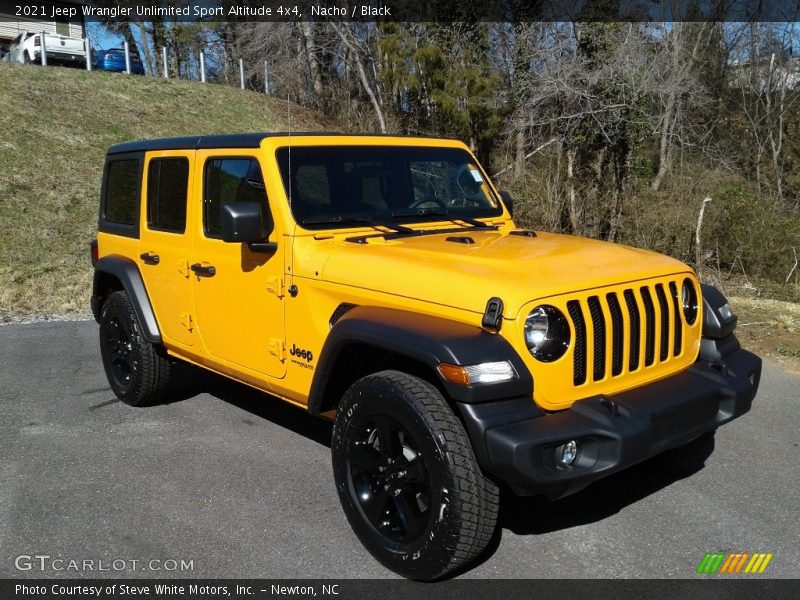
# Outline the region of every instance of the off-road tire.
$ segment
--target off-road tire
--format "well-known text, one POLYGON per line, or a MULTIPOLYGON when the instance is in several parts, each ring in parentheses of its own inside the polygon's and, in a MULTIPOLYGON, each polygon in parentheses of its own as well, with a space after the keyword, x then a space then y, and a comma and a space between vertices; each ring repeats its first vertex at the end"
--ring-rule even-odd
POLYGON ((332 437, 332 458, 334 477, 341 504, 352 528, 363 544, 378 561, 398 574, 417 580, 437 580, 475 560, 488 546, 495 532, 499 503, 499 491, 496 485, 482 473, 465 430, 439 391, 427 381, 401 372, 388 370, 364 377, 353 384, 345 393, 338 407, 332 437), (366 485, 364 481, 373 481, 359 462, 366 448, 372 457, 382 454, 367 440, 376 439, 378 448, 383 445, 383 427, 390 428, 393 422, 399 428, 402 451, 387 470, 402 469, 392 475, 379 475, 377 482, 399 475, 400 479, 393 479, 382 512, 380 530, 366 514, 371 506, 380 507, 382 485, 366 485), (418 528, 405 528, 402 514, 417 515, 418 528), (426 487, 413 481, 420 473, 426 474, 428 495, 416 490, 426 487), (407 471, 412 482, 401 491, 407 471), (428 500, 426 510, 420 510, 426 496, 428 500), (407 510, 399 510, 405 497, 407 510), (361 502, 368 497, 373 504, 361 502), (395 516, 389 516, 394 506, 395 516), (362 493, 355 492, 357 484, 362 493))
POLYGON ((702 435, 683 446, 669 450, 656 457, 656 461, 663 467, 678 474, 691 473, 698 471, 713 452, 715 447, 715 429, 702 435))
POLYGON ((117 397, 127 404, 138 407, 152 405, 163 401, 168 391, 171 371, 171 362, 161 346, 154 345, 145 340, 128 295, 123 291, 116 291, 107 298, 102 309, 99 332, 102 360, 110 386, 117 397))

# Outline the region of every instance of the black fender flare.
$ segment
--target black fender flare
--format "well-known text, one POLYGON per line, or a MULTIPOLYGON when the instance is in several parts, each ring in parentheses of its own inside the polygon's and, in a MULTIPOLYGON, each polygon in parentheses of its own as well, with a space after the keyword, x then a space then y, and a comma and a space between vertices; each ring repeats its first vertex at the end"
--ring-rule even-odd
POLYGON ((382 307, 358 306, 349 311, 334 325, 323 346, 310 390, 308 409, 312 414, 319 414, 324 404, 325 391, 340 353, 350 344, 363 344, 417 361, 432 370, 447 393, 454 401, 465 403, 485 402, 520 396, 532 397, 533 380, 528 368, 508 341, 498 334, 490 333, 480 327, 438 317, 382 307), (449 382, 442 377, 437 368, 441 362, 465 366, 505 360, 511 363, 516 373, 514 378, 506 382, 462 385, 449 382))
POLYGON ((110 274, 118 280, 131 301, 143 335, 148 342, 155 343, 161 343, 162 339, 156 318, 140 272, 136 263, 130 259, 119 255, 110 255, 100 258, 96 263, 93 283, 92 308, 95 318, 99 321, 104 296, 102 288, 102 274, 110 274))

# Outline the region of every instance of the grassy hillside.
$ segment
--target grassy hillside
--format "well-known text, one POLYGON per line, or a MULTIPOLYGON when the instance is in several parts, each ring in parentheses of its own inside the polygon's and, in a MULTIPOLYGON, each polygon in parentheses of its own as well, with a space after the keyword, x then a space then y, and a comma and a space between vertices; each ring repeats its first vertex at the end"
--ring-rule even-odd
MULTIPOLYGON (((200 134, 286 130, 287 102, 259 94, 221 86, 107 73, 0 63, 0 282, 0 315, 40 313, 87 313, 91 281, 88 246, 96 231, 99 189, 105 151, 110 144, 145 138, 200 134)), ((317 115, 293 105, 292 128, 296 130, 330 129, 317 115)))

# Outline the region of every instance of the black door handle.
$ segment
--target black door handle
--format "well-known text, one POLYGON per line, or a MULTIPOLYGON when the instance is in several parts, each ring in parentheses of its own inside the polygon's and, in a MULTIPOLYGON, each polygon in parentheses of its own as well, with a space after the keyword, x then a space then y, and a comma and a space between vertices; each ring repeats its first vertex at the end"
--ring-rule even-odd
POLYGON ((206 276, 210 277, 216 275, 216 270, 214 266, 204 266, 199 263, 193 263, 190 268, 193 272, 199 276, 206 276))
POLYGON ((140 254, 140 258, 144 263, 152 265, 157 265, 160 261, 160 257, 156 254, 149 252, 144 253, 140 254))

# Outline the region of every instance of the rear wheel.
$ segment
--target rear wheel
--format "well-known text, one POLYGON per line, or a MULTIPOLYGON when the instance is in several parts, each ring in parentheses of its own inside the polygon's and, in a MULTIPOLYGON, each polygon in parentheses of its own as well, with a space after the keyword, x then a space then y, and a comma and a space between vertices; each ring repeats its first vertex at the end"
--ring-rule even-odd
POLYGON ((25 51, 24 54, 23 59, 25 64, 31 64, 34 62, 33 61, 28 51, 25 51))
POLYGON ((155 404, 163 400, 168 390, 171 370, 171 363, 162 348, 146 341, 143 336, 130 300, 124 291, 118 291, 111 294, 103 305, 99 331, 101 355, 110 386, 119 399, 132 406, 145 406, 155 404))
POLYGON ((332 442, 332 460, 337 491, 345 513, 355 533, 374 557, 391 570, 409 578, 423 580, 438 579, 476 559, 488 545, 495 531, 499 499, 497 487, 480 470, 466 432, 436 388, 423 380, 397 371, 384 371, 363 378, 349 388, 338 407, 332 442))

